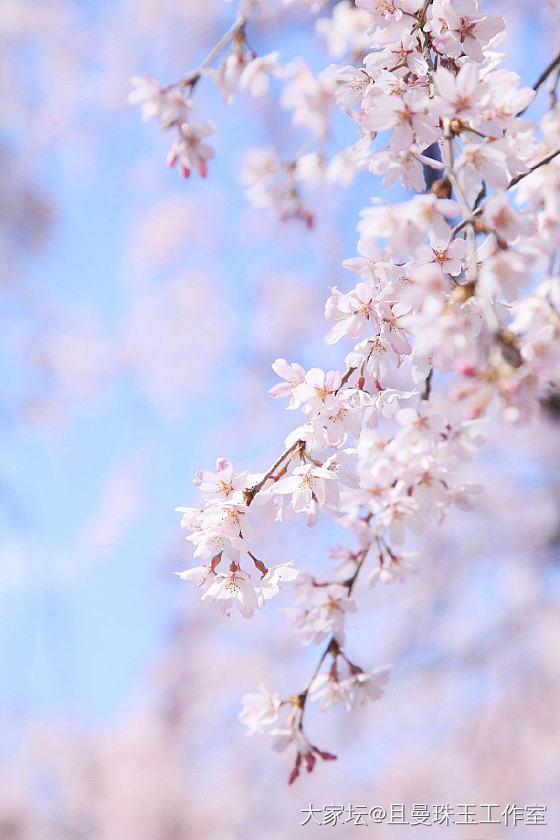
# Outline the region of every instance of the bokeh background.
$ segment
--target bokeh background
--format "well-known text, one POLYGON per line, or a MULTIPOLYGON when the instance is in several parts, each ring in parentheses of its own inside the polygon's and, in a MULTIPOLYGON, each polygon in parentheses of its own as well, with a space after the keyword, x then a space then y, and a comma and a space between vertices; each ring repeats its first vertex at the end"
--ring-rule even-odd
MULTIPOLYGON (((322 307, 330 285, 345 283, 341 260, 354 254, 359 209, 381 190, 377 177, 362 175, 350 190, 316 188, 306 197, 315 214, 315 228, 279 221, 250 207, 238 179, 245 147, 272 144, 293 154, 305 138, 271 95, 259 101, 241 97, 228 109, 208 81, 196 89, 197 111, 218 125, 209 178, 184 181, 164 164, 169 139, 127 104, 130 75, 151 73, 171 82, 196 65, 234 17, 232 3, 189 0, 5 0, 0 7, 1 123, 0 137, 2 282, 0 287, 2 464, 0 471, 0 840, 234 840, 366 831, 355 826, 299 827, 307 804, 484 803, 548 805, 547 826, 432 827, 430 832, 451 837, 557 837, 560 826, 560 614, 560 418, 545 412, 533 426, 497 435, 489 424, 487 453, 467 471, 486 485, 473 514, 454 517, 422 542, 423 572, 408 583, 363 593, 369 608, 355 624, 352 644, 363 667, 394 663, 386 697, 359 714, 313 712, 311 727, 316 742, 340 756, 287 789, 288 759, 273 753, 266 738, 246 738, 237 718, 242 694, 264 682, 290 693, 304 683, 315 652, 303 649, 276 605, 250 622, 221 619, 171 572, 191 565, 190 545, 183 540, 174 507, 194 503, 193 472, 228 454, 239 469, 264 470, 276 453, 292 419, 266 396, 276 356, 327 367, 338 355, 323 345, 322 307)), ((508 63, 530 85, 556 50, 554 19, 546 4, 490 2, 508 21, 508 63)), ((303 53, 317 71, 330 61, 308 9, 265 4, 265 15, 248 28, 249 40, 260 54, 279 48, 283 62, 303 53)), ((324 567, 330 535, 294 525, 270 536, 270 562, 293 558, 324 567)), ((370 826, 380 837, 415 837, 427 827, 370 826)), ((352 143, 352 130, 341 121, 336 142, 352 143)))

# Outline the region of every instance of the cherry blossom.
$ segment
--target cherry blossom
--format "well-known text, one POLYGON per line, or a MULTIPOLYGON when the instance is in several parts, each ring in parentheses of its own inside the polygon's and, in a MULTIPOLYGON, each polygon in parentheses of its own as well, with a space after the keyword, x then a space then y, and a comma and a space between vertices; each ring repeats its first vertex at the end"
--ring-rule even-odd
POLYGON ((323 74, 316 78, 303 60, 295 62, 287 68, 291 81, 286 85, 282 101, 283 106, 294 110, 293 121, 295 125, 307 128, 321 140, 327 137, 332 105, 332 82, 329 75, 323 74))
POLYGON ((504 26, 503 20, 497 15, 489 15, 481 9, 478 0, 466 0, 454 9, 451 0, 434 0, 431 9, 431 17, 425 27, 425 31, 431 32, 435 49, 457 59, 463 53, 476 62, 482 62, 484 56, 483 47, 487 47, 491 40, 503 30, 504 26))
POLYGON ((289 505, 295 513, 307 512, 309 524, 314 523, 318 514, 318 508, 323 507, 330 510, 337 510, 339 503, 339 494, 337 478, 334 472, 322 466, 318 467, 310 464, 296 467, 291 474, 279 480, 265 492, 274 495, 290 495, 289 505))
POLYGON ((259 692, 247 693, 243 698, 243 708, 239 715, 240 721, 248 727, 247 735, 265 731, 265 727, 275 724, 278 719, 279 711, 281 703, 280 697, 275 693, 270 692, 265 686, 261 686, 259 692))
POLYGON ((183 123, 179 129, 179 138, 173 143, 168 155, 167 162, 170 168, 178 162, 181 175, 186 178, 190 176, 191 170, 196 169, 202 177, 206 177, 208 170, 207 161, 213 158, 214 154, 213 148, 204 142, 204 138, 212 134, 215 130, 214 125, 209 121, 197 124, 183 123))
MULTIPOLYGON (((361 799, 416 802, 418 789, 448 790, 450 770, 474 793, 552 790, 559 748, 552 710, 560 705, 557 661, 558 423, 560 412, 560 159, 559 55, 536 48, 535 32, 558 33, 558 4, 501 3, 509 28, 479 0, 293 0, 290 10, 265 2, 116 3, 84 15, 81 3, 63 0, 43 4, 5 3, 0 18, 6 69, 17 82, 5 85, 2 222, 8 349, 14 339, 23 349, 18 364, 7 363, 6 422, 47 423, 131 375, 158 413, 169 400, 189 399, 176 454, 161 461, 184 487, 183 460, 195 479, 179 510, 186 542, 166 543, 164 572, 175 568, 172 625, 141 694, 119 720, 86 733, 34 721, 22 738, 17 717, 5 726, 9 754, 2 761, 0 834, 21 838, 160 840, 164 837, 292 836, 293 796, 276 785, 277 771, 255 739, 232 738, 232 695, 262 686, 244 697, 240 722, 284 753, 288 781, 321 768, 311 783, 314 801, 329 802, 336 742, 345 750, 338 769, 361 799), (99 141, 109 140, 112 178, 139 196, 119 284, 125 307, 124 331, 112 304, 106 333, 88 316, 69 323, 48 288, 21 272, 62 210, 48 191, 55 151, 54 183, 80 185, 75 163, 96 162, 99 141), (195 171, 211 183, 176 182, 175 173, 156 172, 127 130, 125 154, 103 130, 123 103, 127 76, 143 66, 165 76, 133 78, 130 101, 172 147, 168 160, 184 177, 195 171), (368 787, 358 785, 368 744, 379 745, 368 787), (191 412, 219 429, 191 439, 191 412), (227 248, 220 280, 192 268, 217 262, 227 248), (524 724, 515 767, 508 760, 517 734, 511 721, 524 724), (218 790, 225 797, 221 808, 196 808, 218 790), (202 58, 168 83, 186 57, 202 58), (268 820, 262 797, 275 803, 276 820, 268 820), (172 198, 158 196, 162 185, 172 185, 172 198), (253 209, 244 207, 237 176, 253 209)), ((143 504, 137 478, 109 484, 66 562, 74 585, 93 552, 120 538, 143 504)), ((7 598, 31 573, 32 591, 65 563, 17 561, 30 527, 6 544, 7 598)), ((150 492, 160 483, 144 465, 150 492)), ((157 517, 143 520, 157 537, 157 517)))
POLYGON ((296 587, 299 600, 308 601, 311 606, 304 608, 291 608, 289 613, 292 618, 294 629, 303 634, 303 644, 318 643, 332 635, 340 645, 344 644, 346 617, 347 613, 353 613, 358 612, 356 602, 348 596, 344 585, 338 583, 325 585, 319 584, 311 577, 301 574, 296 587))
MULTIPOLYGON (((285 612, 304 644, 327 644, 306 686, 283 702, 274 694, 249 695, 242 717, 252 731, 270 730, 279 748, 296 748, 291 783, 304 765, 310 773, 318 757, 333 758, 312 745, 303 726, 308 702, 319 701, 324 709, 339 701, 350 710, 365 698, 379 697, 388 669, 368 670, 351 662, 345 650, 348 616, 358 611, 358 590, 363 578, 372 586, 422 575, 422 557, 415 551, 419 536, 439 526, 453 508, 469 512, 481 487, 463 476, 463 465, 482 449, 484 420, 498 416, 507 425, 527 421, 560 394, 558 260, 560 250, 558 186, 560 182, 559 111, 556 101, 538 124, 526 118, 524 113, 556 65, 554 61, 533 88, 524 87, 520 76, 500 65, 505 57, 496 51, 505 35, 502 17, 488 13, 479 0, 357 0, 355 6, 343 0, 329 12, 321 3, 311 4, 322 13, 315 25, 331 56, 345 63, 316 71, 302 55, 280 68, 277 51, 259 56, 248 45, 245 17, 240 17, 209 56, 222 62, 210 73, 230 102, 238 89, 262 95, 272 73, 282 91, 277 99, 306 138, 299 150, 282 158, 273 146, 250 150, 240 175, 253 205, 269 209, 281 220, 301 219, 310 228, 315 217, 309 192, 333 183, 348 188, 357 173, 382 176, 384 187, 397 182, 415 193, 392 205, 376 194, 359 215, 357 248, 342 266, 356 276, 353 284, 333 277, 324 310, 328 328, 324 341, 345 360, 329 369, 276 359, 272 369, 281 380, 268 393, 302 414, 285 438, 284 450, 264 473, 235 475, 228 459, 219 459, 216 473, 198 472, 196 482, 205 495, 204 508, 180 509, 196 556, 204 564, 180 574, 197 582, 205 600, 217 600, 228 615, 235 604, 249 618, 287 583, 299 604, 285 612), (321 515, 346 531, 350 544, 335 550, 341 563, 334 577, 312 575, 303 561, 295 568, 290 559, 270 568, 253 553, 250 518, 260 525, 272 519, 281 524, 299 512, 313 528, 321 515), (336 138, 339 119, 354 133, 350 145, 340 148, 336 138), (262 577, 260 581, 241 570, 247 557, 262 577), (281 707, 288 719, 274 729, 281 707)), ((174 86, 160 87, 153 79, 137 80, 131 100, 141 105, 143 116, 177 128, 178 138, 171 154, 187 172, 195 168, 204 176, 211 150, 202 142, 206 129, 190 121, 195 86, 209 68, 205 65, 182 81, 188 97, 174 86)))
POLYGON ((275 398, 290 398, 289 408, 294 409, 298 408, 302 401, 295 395, 295 389, 305 381, 305 370, 300 364, 296 363, 288 364, 285 359, 277 359, 272 366, 275 373, 286 381, 276 385, 269 389, 269 394, 275 398))
POLYGON ((263 600, 268 600, 278 594, 281 588, 281 583, 294 581, 300 573, 299 569, 293 568, 293 561, 289 561, 269 568, 260 581, 260 595, 263 600))
POLYGON ((369 44, 367 32, 370 20, 369 15, 355 6, 350 0, 340 0, 334 7, 331 17, 318 17, 315 26, 316 31, 327 43, 329 55, 337 59, 349 52, 358 55, 365 53, 369 44))
POLYGON ((301 769, 303 765, 308 773, 312 772, 318 757, 324 760, 337 760, 334 754, 319 749, 311 744, 305 735, 299 728, 292 726, 285 726, 272 733, 276 735, 274 747, 277 751, 282 752, 290 747, 296 749, 296 754, 295 763, 288 779, 288 784, 292 784, 300 774, 301 769))
POLYGON ((212 582, 202 595, 202 600, 216 601, 219 608, 225 615, 230 616, 233 605, 237 607, 244 618, 252 618, 258 606, 258 589, 250 575, 233 565, 228 573, 217 573, 212 582))
POLYGON ((308 417, 312 417, 320 411, 335 404, 335 396, 341 385, 342 374, 338 371, 331 371, 325 372, 317 367, 306 372, 303 382, 294 389, 294 396, 305 404, 303 410, 308 417))
POLYGON ((321 700, 321 708, 325 710, 335 703, 341 702, 349 712, 357 705, 362 705, 368 700, 375 701, 383 695, 385 686, 389 678, 390 666, 385 666, 366 673, 350 663, 350 675, 343 678, 339 678, 338 669, 331 669, 328 674, 322 674, 312 683, 311 696, 312 701, 321 700))
POLYGON ((190 98, 186 97, 182 90, 172 86, 161 87, 156 80, 151 77, 145 79, 133 76, 132 83, 135 88, 129 96, 129 101, 133 104, 141 104, 142 119, 158 118, 163 129, 176 128, 177 135, 168 153, 167 162, 169 166, 173 166, 178 162, 181 175, 186 178, 190 175, 191 170, 195 169, 202 177, 206 177, 208 169, 207 161, 214 157, 214 149, 203 139, 214 133, 215 127, 211 121, 193 123, 189 121, 193 102, 190 98))
POLYGON ((247 486, 247 471, 234 476, 233 467, 230 460, 226 458, 218 458, 216 464, 216 473, 212 473, 200 469, 192 483, 202 491, 209 494, 207 498, 214 499, 228 499, 232 500, 239 499, 239 491, 241 491, 247 486))

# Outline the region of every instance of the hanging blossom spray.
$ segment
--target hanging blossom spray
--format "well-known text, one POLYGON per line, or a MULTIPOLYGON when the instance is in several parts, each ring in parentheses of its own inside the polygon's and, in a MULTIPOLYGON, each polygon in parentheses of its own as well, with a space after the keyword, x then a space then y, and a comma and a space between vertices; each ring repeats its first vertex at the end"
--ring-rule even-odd
POLYGON ((352 661, 346 650, 346 621, 359 609, 355 594, 358 581, 374 585, 400 580, 419 567, 419 558, 402 548, 408 533, 415 535, 442 521, 452 505, 468 511, 476 487, 460 480, 460 466, 480 449, 485 416, 507 423, 525 422, 560 393, 560 285, 557 256, 560 245, 560 110, 556 102, 560 57, 553 59, 532 87, 523 87, 518 76, 502 66, 503 18, 487 13, 478 0, 357 0, 356 4, 343 0, 315 23, 332 56, 351 55, 351 64, 332 64, 315 76, 302 58, 283 66, 276 51, 259 57, 248 44, 246 30, 259 4, 244 2, 235 21, 200 66, 177 83, 161 86, 154 78, 134 79, 131 100, 174 135, 168 159, 187 178, 193 171, 205 178, 214 152, 207 138, 216 130, 210 121, 193 121, 194 93, 202 78, 218 85, 227 104, 241 91, 257 97, 267 92, 271 75, 284 86, 280 104, 293 112, 293 122, 310 134, 305 149, 284 162, 274 148, 250 149, 241 175, 251 201, 282 219, 299 219, 311 227, 314 215, 302 196, 303 187, 322 182, 350 186, 357 169, 383 176, 385 186, 397 181, 417 194, 397 204, 373 203, 361 212, 357 253, 342 264, 356 279, 344 289, 332 288, 325 306, 327 344, 345 345, 338 370, 307 369, 282 357, 272 364, 279 381, 269 393, 300 416, 275 462, 263 473, 236 472, 228 458, 218 458, 215 472, 200 470, 194 482, 204 498, 200 508, 179 508, 198 564, 178 575, 196 583, 204 601, 213 601, 226 617, 235 609, 249 620, 286 586, 295 594, 290 616, 304 643, 322 645, 317 664, 305 685, 285 699, 266 687, 245 696, 240 717, 251 733, 270 733, 278 750, 291 749, 294 758, 289 780, 336 756, 310 742, 304 723, 309 702, 318 702, 323 710, 339 702, 349 709, 383 694, 390 667, 364 668, 352 661), (291 561, 271 566, 253 551, 253 522, 303 516, 312 528, 321 515, 331 517, 348 531, 348 547, 332 549, 339 566, 328 580, 319 580, 291 561), (355 123, 360 135, 355 145, 329 155, 330 126, 337 107, 355 123), (537 125, 523 115, 546 81, 551 107, 537 125))

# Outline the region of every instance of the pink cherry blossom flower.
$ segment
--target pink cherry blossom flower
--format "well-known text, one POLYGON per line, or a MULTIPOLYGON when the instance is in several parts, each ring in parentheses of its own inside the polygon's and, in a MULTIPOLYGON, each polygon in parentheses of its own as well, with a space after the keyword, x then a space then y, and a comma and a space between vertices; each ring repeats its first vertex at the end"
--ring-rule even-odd
POLYGON ((509 302, 515 301, 521 292, 528 284, 530 280, 530 262, 529 257, 512 249, 504 250, 500 249, 492 237, 488 237, 477 251, 477 258, 479 265, 479 281, 491 297, 502 297, 509 302))
POLYGON ((234 476, 233 467, 229 458, 218 458, 216 462, 216 473, 212 473, 208 471, 202 470, 197 471, 193 484, 204 492, 209 494, 208 499, 233 499, 237 501, 241 501, 240 493, 247 485, 247 471, 234 476))
POLYGON ((442 164, 422 154, 425 146, 414 144, 406 149, 383 149, 373 153, 369 160, 369 169, 376 174, 385 174, 384 185, 389 186, 399 179, 405 188, 421 192, 425 189, 424 166, 428 166, 432 168, 444 168, 442 164))
POLYGON ((341 584, 317 585, 307 576, 301 575, 297 585, 301 598, 311 603, 308 608, 288 608, 287 613, 292 619, 296 632, 303 633, 303 644, 319 643, 332 634, 340 645, 344 644, 345 636, 346 614, 357 612, 357 606, 355 601, 348 597, 347 587, 341 584))
POLYGON ((236 49, 226 56, 221 63, 218 69, 208 71, 209 75, 219 89, 226 104, 232 104, 239 86, 241 76, 247 64, 247 59, 243 52, 236 49))
POLYGON ((221 553, 228 559, 237 562, 246 545, 245 539, 252 539, 252 530, 247 519, 247 509, 245 504, 236 504, 217 500, 199 513, 191 514, 188 509, 177 509, 184 511, 181 525, 193 531, 186 539, 195 545, 194 556, 204 559, 209 559, 221 553))
POLYGON ((390 584, 396 582, 403 582, 410 575, 418 572, 417 554, 410 552, 396 551, 388 550, 387 552, 379 554, 379 562, 372 570, 369 576, 369 586, 372 587, 379 582, 386 584, 390 584))
POLYGON ((425 31, 430 32, 437 49, 453 58, 457 58, 463 53, 476 62, 482 62, 484 57, 483 47, 487 46, 492 39, 504 29, 503 19, 497 15, 489 15, 481 9, 478 0, 464 0, 458 8, 454 8, 450 0, 434 0, 430 10, 430 18, 424 27, 425 31))
POLYGON ((362 705, 367 701, 374 701, 383 696, 385 686, 388 680, 390 672, 390 666, 384 666, 368 672, 353 667, 349 676, 340 679, 337 673, 332 670, 327 673, 320 674, 313 683, 310 697, 314 701, 320 700, 323 711, 335 704, 341 702, 349 712, 357 706, 362 705))
POLYGON ((376 96, 374 86, 367 108, 360 118, 360 123, 367 129, 375 132, 392 129, 390 144, 393 151, 406 151, 414 142, 422 149, 429 146, 440 136, 442 132, 433 113, 433 108, 425 92, 418 90, 412 90, 405 92, 400 96, 381 93, 376 96))
POLYGON ((362 705, 368 701, 374 701, 381 698, 384 694, 384 690, 389 678, 391 666, 386 664, 371 671, 365 671, 359 670, 347 678, 348 685, 351 697, 352 707, 356 705, 362 705))
POLYGON ((253 617, 255 611, 258 607, 258 587, 250 576, 238 567, 233 566, 228 573, 217 573, 214 579, 202 596, 202 600, 216 601, 221 613, 230 617, 232 608, 236 606, 243 617, 248 619, 253 617))
POLYGON ((360 103, 372 85, 373 81, 369 74, 362 68, 351 66, 346 66, 330 65, 325 72, 328 77, 332 80, 334 90, 333 94, 338 105, 343 108, 347 108, 360 103))
POLYGON ((400 40, 390 43, 383 49, 367 55, 364 60, 365 67, 370 75, 375 75, 376 68, 389 68, 393 73, 395 68, 405 66, 419 78, 427 76, 428 70, 428 64, 422 53, 418 49, 418 42, 414 33, 408 31, 404 33, 400 40))
POLYGON ((240 90, 249 92, 253 97, 260 97, 265 95, 269 89, 269 75, 279 75, 282 68, 278 61, 279 55, 278 51, 274 51, 266 55, 255 57, 246 64, 243 69, 240 76, 238 86, 240 90))
POLYGON ((333 101, 334 85, 330 75, 325 74, 315 77, 306 63, 301 59, 286 68, 292 78, 291 82, 286 85, 282 99, 282 106, 294 110, 293 121, 296 126, 308 128, 318 139, 323 140, 327 137, 330 117, 333 101))
POLYGON ((293 561, 286 562, 270 567, 260 582, 259 598, 265 601, 269 600, 280 592, 281 587, 281 583, 295 581, 301 571, 293 567, 293 561))
MULTIPOLYGON (((503 68, 498 68, 490 71, 484 75, 484 81, 488 91, 492 92, 484 102, 484 108, 480 116, 480 127, 485 133, 498 137, 498 145, 503 144, 511 148, 516 146, 520 141, 520 147, 526 146, 529 138, 533 136, 534 129, 517 116, 527 108, 535 97, 535 89, 527 87, 520 87, 521 79, 517 74, 503 68), (505 138, 499 137, 505 129, 511 131, 513 136, 505 138), (514 137, 519 132, 519 138, 514 137)), ((511 172, 511 166, 508 160, 508 167, 511 172)))
POLYGON ((331 295, 326 302, 325 313, 326 318, 336 322, 327 335, 325 340, 327 344, 335 343, 345 336, 356 338, 362 334, 371 320, 377 333, 379 326, 379 320, 376 315, 374 306, 375 296, 375 291, 371 284, 363 282, 358 284, 352 292, 343 295, 335 286, 331 291, 331 295))
POLYGON ((213 148, 204 142, 204 138, 214 133, 215 128, 212 122, 207 121, 196 124, 185 122, 180 126, 178 139, 173 143, 166 161, 171 168, 178 162, 181 175, 186 178, 190 177, 191 170, 196 169, 203 178, 207 176, 208 169, 207 162, 215 156, 213 148))
POLYGON ((371 44, 376 47, 382 47, 386 44, 400 40, 410 28, 410 22, 405 13, 410 16, 417 10, 417 0, 356 0, 357 7, 366 11, 373 16, 373 24, 369 32, 371 44))
POLYGON ((326 41, 329 53, 333 58, 338 58, 349 52, 358 55, 364 54, 370 44, 367 32, 371 19, 367 13, 359 9, 349 0, 341 0, 334 6, 331 17, 319 17, 315 25, 315 29, 318 35, 326 41))
POLYGON ((485 204, 485 218, 489 227, 497 233, 500 238, 507 242, 511 242, 521 235, 527 236, 535 230, 535 221, 531 216, 517 212, 511 205, 505 192, 495 193, 485 204))
POLYGON ((258 692, 246 693, 242 699, 243 708, 239 714, 239 718, 242 723, 248 727, 247 735, 266 732, 267 728, 275 724, 278 719, 281 702, 279 695, 270 691, 262 684, 258 692))
POLYGON ((281 479, 269 488, 269 493, 275 495, 291 495, 290 505, 295 512, 307 512, 315 515, 315 505, 332 510, 337 510, 339 505, 339 493, 337 480, 334 472, 323 467, 317 467, 313 465, 303 465, 295 468, 291 474, 281 479))
POLYGON ((289 747, 295 747, 296 751, 296 756, 294 765, 288 780, 288 784, 293 784, 300 774, 302 764, 309 774, 314 768, 318 756, 324 760, 336 760, 336 756, 328 752, 319 749, 311 744, 300 728, 295 724, 279 727, 272 732, 276 735, 274 747, 277 751, 282 752, 289 747))
POLYGON ((188 120, 188 115, 193 105, 192 101, 180 89, 170 86, 160 86, 156 79, 152 77, 140 77, 136 76, 131 79, 131 83, 134 88, 129 95, 128 100, 130 104, 139 104, 141 108, 141 116, 144 121, 154 118, 158 118, 162 127, 167 128, 180 125, 188 120))
POLYGON ((396 420, 403 428, 403 433, 410 439, 411 434, 414 438, 423 437, 429 441, 438 440, 446 428, 446 420, 441 414, 437 413, 428 401, 422 399, 415 408, 407 407, 399 410, 396 415, 396 420))
POLYGON ((480 143, 471 142, 463 144, 461 152, 456 162, 457 177, 460 185, 463 190, 468 201, 473 203, 481 190, 483 182, 491 189, 497 190, 506 189, 509 179, 506 169, 506 155, 494 145, 484 145, 480 143))
POLYGON ((268 147, 248 150, 240 175, 241 182, 246 185, 248 198, 257 207, 269 207, 283 222, 292 219, 303 220, 310 229, 313 224, 313 215, 303 202, 297 188, 296 179, 296 167, 293 162, 287 163, 282 163, 275 149, 268 147))
POLYGON ((466 255, 466 245, 463 239, 454 239, 450 242, 443 242, 435 240, 431 240, 429 246, 425 245, 420 246, 415 252, 415 262, 420 265, 425 264, 433 264, 441 269, 442 273, 446 273, 456 276, 461 272, 466 255))
POLYGON ((311 368, 305 375, 304 381, 294 389, 294 397, 304 403, 304 411, 307 417, 311 417, 323 409, 335 405, 334 396, 340 387, 342 376, 339 371, 330 371, 326 372, 317 368, 311 368))
POLYGON ((440 66, 434 74, 434 82, 441 101, 441 113, 463 119, 476 119, 480 110, 480 103, 486 92, 486 86, 479 81, 479 71, 476 65, 466 63, 455 76, 450 71, 440 66))
POLYGON ((272 366, 275 373, 286 381, 273 386, 268 392, 271 396, 278 399, 290 398, 288 409, 297 409, 301 404, 302 400, 296 396, 295 389, 305 381, 305 370, 299 363, 293 363, 289 364, 285 359, 280 358, 275 361, 272 366))
POLYGON ((215 571, 210 563, 210 565, 203 565, 195 567, 179 572, 174 573, 182 580, 194 580, 197 587, 202 587, 204 592, 211 584, 215 575, 215 571))
POLYGON ((341 703, 346 707, 349 712, 352 708, 352 689, 351 681, 344 679, 339 679, 337 674, 334 674, 331 669, 328 673, 319 674, 313 682, 310 691, 310 700, 314 702, 320 701, 320 707, 323 712, 337 703, 341 703))

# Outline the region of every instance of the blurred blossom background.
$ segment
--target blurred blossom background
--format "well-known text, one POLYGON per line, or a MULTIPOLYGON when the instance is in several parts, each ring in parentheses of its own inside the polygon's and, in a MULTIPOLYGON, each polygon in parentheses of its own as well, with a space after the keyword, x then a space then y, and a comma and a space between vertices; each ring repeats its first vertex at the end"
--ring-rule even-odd
MULTIPOLYGON (((338 364, 338 351, 324 346, 323 304, 331 285, 346 283, 340 260, 354 255, 359 209, 382 190, 378 178, 363 174, 350 190, 310 191, 315 227, 277 221, 248 204, 239 177, 245 147, 271 145, 295 152, 302 138, 271 95, 256 101, 241 97, 228 109, 209 82, 196 89, 197 113, 218 123, 209 178, 182 180, 164 165, 169 139, 127 104, 130 75, 151 73, 163 81, 175 80, 197 65, 234 18, 233 3, 191 0, 4 0, 0 8, 1 329, 2 427, 0 582, 0 840, 229 840, 319 835, 329 829, 300 824, 308 804, 510 803, 548 805, 547 826, 484 826, 485 837, 557 837, 560 826, 560 670, 559 661, 560 415, 545 411, 537 425, 498 435, 488 426, 489 446, 468 475, 486 486, 473 514, 458 513, 422 541, 423 572, 404 583, 365 592, 368 609, 356 619, 351 643, 365 668, 393 662, 393 673, 385 697, 357 714, 314 711, 309 730, 340 757, 287 788, 288 759, 271 753, 268 739, 247 738, 237 719, 242 694, 266 682, 289 694, 305 681, 316 653, 302 647, 276 603, 250 623, 222 618, 171 572, 192 565, 174 507, 195 502, 194 473, 228 454, 238 469, 265 470, 289 429, 291 419, 265 393, 275 380, 269 365, 279 355, 309 366, 338 364)), ((248 38, 260 54, 279 48, 283 62, 303 52, 315 70, 339 58, 327 56, 308 7, 266 3, 264 15, 249 26, 248 38)), ((488 5, 509 21, 508 64, 530 85, 554 53, 554 34, 544 4, 496 0, 488 5)), ((292 522, 266 543, 272 563, 295 557, 312 567, 325 566, 331 533, 311 532, 292 522)), ((478 826, 431 827, 432 834, 480 839, 478 826)), ((378 837, 415 838, 422 827, 379 825, 378 837)), ((333 829, 342 837, 358 830, 348 824, 333 829)))

